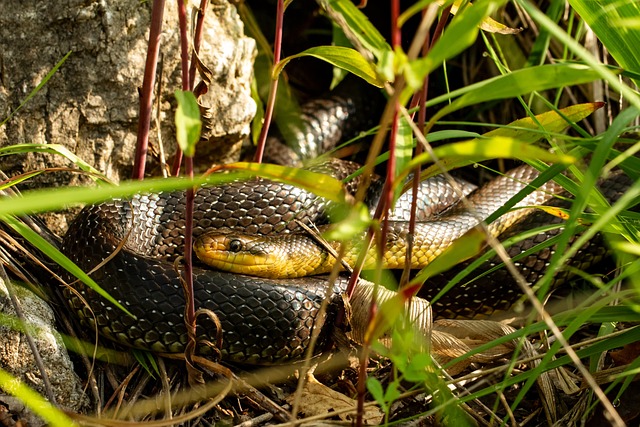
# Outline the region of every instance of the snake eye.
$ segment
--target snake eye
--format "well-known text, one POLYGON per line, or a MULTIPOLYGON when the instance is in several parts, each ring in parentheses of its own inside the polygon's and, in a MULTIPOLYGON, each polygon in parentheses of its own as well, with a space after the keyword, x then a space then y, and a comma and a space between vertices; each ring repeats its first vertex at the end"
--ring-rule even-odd
POLYGON ((243 246, 241 241, 237 239, 234 239, 229 242, 228 247, 229 251, 232 252, 236 253, 241 251, 243 246))

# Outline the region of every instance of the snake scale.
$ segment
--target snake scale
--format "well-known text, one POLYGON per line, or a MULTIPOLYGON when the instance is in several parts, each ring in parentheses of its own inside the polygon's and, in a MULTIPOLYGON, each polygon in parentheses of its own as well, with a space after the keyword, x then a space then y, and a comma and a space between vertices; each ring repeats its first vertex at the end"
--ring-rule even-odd
MULTIPOLYGON (((84 208, 71 225, 63 240, 62 251, 83 270, 90 271, 115 253, 113 257, 92 273, 91 277, 135 317, 130 317, 82 284, 75 284, 75 290, 63 290, 71 310, 106 337, 133 347, 162 352, 182 352, 188 340, 183 319, 184 297, 179 275, 174 268, 174 260, 183 253, 185 192, 168 192, 136 196, 129 200, 116 200, 84 208)), ((309 345, 312 327, 320 328, 319 350, 330 344, 332 320, 343 303, 342 296, 347 280, 340 277, 331 291, 329 309, 325 317, 319 317, 319 308, 326 294, 327 280, 321 276, 285 280, 253 277, 208 269, 198 265, 194 270, 195 307, 212 310, 219 317, 223 334, 222 357, 228 361, 252 364, 283 363, 300 359, 309 345)), ((213 229, 231 229, 253 234, 269 234, 295 231, 299 222, 320 225, 327 222, 327 203, 313 194, 294 186, 257 178, 256 179, 197 189, 193 238, 213 229)), ((526 184, 519 183, 506 192, 478 190, 475 205, 484 219, 526 184)), ((339 123, 352 120, 355 107, 352 98, 340 97, 331 101, 341 103, 339 118, 326 114, 320 123, 311 121, 310 128, 339 128, 339 123)), ((198 337, 210 340, 217 328, 209 318, 199 318, 198 337)), ((534 191, 524 205, 542 203, 558 190, 553 183, 545 191, 534 191)), ((474 215, 455 226, 458 234, 474 226, 478 220, 474 215)), ((329 162, 328 171, 341 179, 351 172, 329 162)), ((537 176, 537 171, 523 166, 527 181, 537 176)), ((452 215, 465 216, 465 211, 455 210, 440 220, 447 221, 452 215)))

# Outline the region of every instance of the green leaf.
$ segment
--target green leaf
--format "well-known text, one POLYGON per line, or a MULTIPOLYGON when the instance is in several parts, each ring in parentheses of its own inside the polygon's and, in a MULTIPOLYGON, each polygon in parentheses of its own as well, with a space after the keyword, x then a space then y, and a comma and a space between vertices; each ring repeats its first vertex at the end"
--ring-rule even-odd
MULTIPOLYGON (((326 231, 322 233, 323 237, 328 241, 345 241, 357 238, 361 238, 364 231, 368 228, 371 223, 371 220, 368 207, 363 203, 359 203, 354 206, 344 204, 344 208, 348 210, 344 219, 333 223, 326 231)), ((335 214, 334 209, 332 209, 331 215, 332 217, 332 221, 335 214)))
POLYGON ((95 343, 84 341, 72 336, 62 334, 62 338, 66 349, 81 355, 91 355, 92 360, 98 360, 106 362, 110 364, 116 364, 124 366, 127 366, 131 364, 130 350, 124 351, 119 351, 112 349, 99 346, 95 343))
POLYGON ((533 143, 550 134, 563 132, 571 123, 578 122, 602 107, 605 104, 601 102, 593 102, 570 106, 556 111, 551 111, 536 115, 535 119, 528 117, 514 121, 502 128, 490 131, 484 134, 485 137, 507 137, 519 140, 519 141, 533 143))
POLYGON ((596 58, 578 41, 573 38, 563 29, 550 19, 535 6, 526 0, 518 0, 518 4, 524 9, 539 26, 542 29, 550 32, 561 43, 579 59, 583 61, 586 65, 599 74, 600 78, 606 81, 612 89, 619 92, 630 103, 640 109, 640 97, 637 92, 624 83, 618 76, 604 65, 596 58))
POLYGON ((617 252, 623 252, 634 255, 640 257, 640 244, 626 241, 620 241, 616 242, 611 242, 611 248, 617 252))
POLYGON ((390 382, 387 386, 387 388, 384 395, 385 401, 389 404, 393 403, 395 400, 399 398, 401 394, 399 390, 399 383, 398 379, 393 380, 395 381, 390 382))
POLYGON ((380 406, 384 412, 388 412, 387 411, 388 406, 384 396, 384 391, 382 385, 379 380, 374 377, 370 376, 366 380, 366 385, 368 390, 373 397, 380 406))
MULTIPOLYGON (((442 6, 450 2, 442 0, 420 0, 407 8, 398 18, 398 26, 401 27, 413 16, 420 13, 432 3, 436 3, 442 6)), ((514 34, 519 32, 522 30, 511 28, 494 20, 488 15, 481 23, 480 28, 488 32, 499 34, 514 34)), ((457 0, 452 3, 451 14, 453 15, 457 14, 458 9, 463 2, 463 0, 457 0)), ((464 1, 466 7, 467 2, 464 1)))
MULTIPOLYGON (((480 149, 485 152, 477 157, 462 156, 446 157, 441 159, 439 165, 431 166, 425 170, 422 176, 427 177, 440 173, 440 167, 450 170, 465 166, 487 158, 487 149, 495 149, 494 154, 500 157, 512 157, 508 152, 523 156, 529 154, 528 159, 542 159, 536 156, 547 156, 550 152, 530 145, 546 137, 562 132, 573 122, 577 122, 588 116, 594 111, 602 107, 603 103, 595 102, 571 106, 555 111, 551 111, 514 121, 503 127, 485 133, 482 137, 463 142, 468 148, 461 147, 453 150, 473 152, 480 149), (490 143, 485 138, 498 138, 495 143, 507 142, 504 147, 490 143), (512 144, 524 144, 518 148, 512 144), (526 146, 532 147, 532 153, 526 146)), ((563 156, 563 162, 572 163, 572 158, 563 156)), ((443 153, 437 149, 435 154, 442 155, 443 153)), ((546 161, 553 162, 554 160, 549 159, 546 161)))
POLYGON ((395 78, 396 71, 398 67, 398 59, 395 52, 391 50, 384 52, 379 59, 378 62, 377 72, 384 78, 389 81, 393 81, 395 78))
MULTIPOLYGON (((351 42, 346 36, 343 30, 334 22, 332 22, 332 33, 331 44, 335 46, 352 47, 351 42)), ((332 81, 330 85, 330 90, 332 90, 348 75, 347 71, 341 68, 335 67, 333 69, 333 76, 332 81)))
POLYGON ((71 187, 56 189, 44 189, 24 191, 20 197, 6 197, 0 199, 0 216, 38 213, 58 210, 81 205, 101 202, 118 197, 128 197, 139 192, 154 192, 184 189, 204 184, 218 184, 248 177, 246 173, 239 173, 235 174, 216 174, 206 177, 200 177, 192 180, 181 178, 163 178, 147 179, 143 181, 127 181, 117 186, 87 187, 71 187))
POLYGON ((12 228, 53 261, 60 266, 79 279, 89 287, 128 315, 134 318, 134 316, 104 290, 89 276, 81 269, 75 265, 72 261, 30 228, 26 226, 15 218, 11 216, 0 216, 0 220, 4 222, 12 228))
POLYGON ((264 115, 265 111, 263 102, 259 95, 258 90, 257 83, 257 79, 253 78, 251 84, 251 95, 252 99, 256 102, 256 113, 251 123, 251 137, 253 145, 257 145, 259 138, 261 129, 264 123, 264 115))
POLYGON ((175 95, 178 104, 175 115, 176 129, 176 137, 179 145, 185 156, 192 157, 195 155, 195 147, 200 138, 202 123, 200 117, 200 110, 195 95, 190 91, 186 91, 176 90, 175 95))
MULTIPOLYGON (((459 166, 494 158, 510 158, 522 160, 538 160, 551 163, 571 164, 575 161, 574 157, 561 153, 555 154, 544 149, 512 138, 504 137, 492 137, 488 138, 479 138, 466 141, 448 144, 435 148, 434 153, 438 159, 443 159, 448 168, 453 166, 459 166)), ((424 164, 434 160, 429 153, 422 153, 411 161, 406 171, 418 165, 424 164)), ((425 175, 429 176, 429 169, 425 175)))
POLYGON ((429 104, 440 102, 457 97, 455 101, 439 110, 430 120, 431 124, 444 116, 465 107, 495 100, 512 98, 534 92, 586 83, 600 79, 600 74, 589 66, 571 63, 544 65, 520 69, 507 74, 488 79, 441 97, 432 100, 429 104))
POLYGON ((413 151, 413 131, 411 126, 407 121, 406 116, 400 116, 396 136, 396 147, 395 154, 397 171, 405 168, 409 163, 412 157, 413 151))
MULTIPOLYGON (((638 48, 640 44, 640 2, 636 1, 604 0, 568 0, 571 6, 589 26, 619 65, 628 70, 640 72, 640 52, 638 48)), ((636 84, 640 83, 636 78, 636 84)))
POLYGON ((156 360, 156 356, 152 352, 136 349, 132 349, 131 353, 139 364, 143 367, 152 378, 156 379, 162 376, 156 360))
POLYGON ((379 59, 384 52, 392 50, 385 39, 362 12, 355 6, 351 0, 322 0, 318 1, 325 10, 332 10, 338 13, 343 18, 347 28, 343 27, 340 22, 335 22, 341 26, 345 33, 355 36, 362 45, 367 49, 372 52, 375 57, 379 59))
POLYGON ((314 57, 329 63, 337 67, 350 72, 363 79, 369 83, 378 87, 382 87, 386 82, 377 75, 375 66, 368 61, 357 51, 351 48, 340 46, 319 46, 310 48, 302 52, 283 59, 274 67, 273 74, 274 78, 280 74, 285 66, 293 59, 308 56, 314 57))
POLYGON ((60 155, 66 158, 75 164, 79 168, 82 170, 98 176, 103 180, 106 181, 108 180, 97 170, 70 151, 68 148, 58 144, 48 144, 27 143, 23 144, 16 144, 0 148, 0 156, 4 156, 35 152, 40 153, 46 153, 60 155))
POLYGON ((430 355, 427 353, 418 353, 413 356, 407 366, 403 373, 405 380, 416 383, 425 381, 427 376, 426 373, 426 369, 429 367, 433 367, 433 362, 430 355))
MULTIPOLYGON (((447 27, 442 36, 434 45, 426 57, 415 61, 411 64, 415 77, 410 81, 422 81, 424 77, 441 65, 444 61, 457 55, 465 49, 473 44, 477 37, 479 29, 485 18, 499 7, 505 0, 480 0, 466 6, 464 10, 458 12, 447 27)), ((401 103, 405 104, 411 94, 420 88, 407 85, 401 97, 401 103)))
MULTIPOLYGON (((526 64, 524 66, 542 65, 547 59, 547 54, 552 36, 551 37, 551 32, 544 28, 539 29, 539 33, 530 49, 526 64)), ((548 4, 548 6, 545 11, 546 16, 553 22, 557 23, 563 18, 566 12, 566 2, 563 0, 551 0, 548 4)))

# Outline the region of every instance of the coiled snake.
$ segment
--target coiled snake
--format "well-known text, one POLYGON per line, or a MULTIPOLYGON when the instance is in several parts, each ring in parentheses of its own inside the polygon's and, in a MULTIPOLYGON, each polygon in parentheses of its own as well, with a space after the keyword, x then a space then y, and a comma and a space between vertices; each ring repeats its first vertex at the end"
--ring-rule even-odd
MULTIPOLYGON (((183 251, 183 237, 185 196, 183 192, 137 195, 130 200, 117 200, 83 209, 66 234, 62 247, 64 253, 87 272, 117 251, 114 257, 92 274, 92 278, 136 317, 129 317, 83 285, 76 285, 78 292, 65 291, 70 308, 105 336, 130 346, 161 352, 182 352, 187 341, 183 316, 184 296, 179 276, 172 263, 183 251)), ((245 363, 280 363, 300 358, 309 344, 312 327, 321 328, 319 349, 329 342, 331 320, 341 306, 345 280, 340 277, 330 295, 329 310, 325 318, 319 318, 318 311, 326 292, 326 278, 310 277, 285 280, 253 277, 196 267, 194 273, 195 307, 212 310, 219 317, 224 335, 222 353, 226 360, 245 363)), ((295 231, 298 222, 319 225, 326 221, 326 203, 314 195, 293 186, 262 179, 253 180, 197 189, 194 219, 194 239, 212 229, 231 229, 245 233, 265 235, 295 231)), ((512 176, 495 181, 470 197, 477 212, 471 213, 464 208, 454 209, 430 225, 439 231, 429 236, 427 245, 443 242, 434 253, 439 253, 451 240, 473 227, 503 204, 538 174, 535 170, 527 166, 514 170, 512 176)), ((543 203, 560 188, 551 182, 519 203, 523 206, 543 203)), ((209 339, 216 327, 209 319, 199 322, 198 336, 209 339)), ((496 233, 510 225, 521 213, 507 215, 495 223, 496 233)), ((399 242, 403 241, 403 230, 398 230, 399 242)))

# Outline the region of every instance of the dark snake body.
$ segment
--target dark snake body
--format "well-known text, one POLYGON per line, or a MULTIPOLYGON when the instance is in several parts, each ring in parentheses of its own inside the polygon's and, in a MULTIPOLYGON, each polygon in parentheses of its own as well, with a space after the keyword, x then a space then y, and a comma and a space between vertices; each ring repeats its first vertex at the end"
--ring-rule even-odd
MULTIPOLYGON (((184 253, 185 192, 180 191, 136 196, 130 200, 117 200, 84 208, 71 225, 63 240, 62 251, 83 270, 90 271, 116 251, 116 256, 90 276, 136 317, 129 317, 83 284, 78 283, 74 286, 79 295, 67 288, 63 291, 71 309, 84 321, 108 338, 133 347, 161 352, 183 352, 187 339, 183 317, 184 297, 179 277, 174 268, 174 261, 184 253)), ((288 280, 265 279, 195 268, 194 281, 196 307, 212 310, 220 318, 224 332, 222 354, 226 360, 250 364, 281 363, 301 358, 309 343, 313 326, 322 328, 327 321, 318 317, 319 306, 327 293, 326 278, 316 277, 288 280)), ((200 189, 196 192, 193 237, 213 229, 234 229, 256 234, 286 233, 299 229, 298 221, 308 225, 327 223, 326 202, 313 194, 293 186, 262 179, 256 179, 200 189)), ((331 293, 329 318, 340 308, 347 279, 340 278, 331 293)), ((321 167, 340 179, 354 171, 343 163, 327 162, 321 167)), ((199 320, 199 337, 212 340, 216 330, 211 320, 203 318, 199 320)), ((435 180, 431 193, 440 193, 443 198, 453 198, 451 190, 442 180, 435 180)), ((330 328, 324 328, 319 341, 320 350, 328 339, 330 328)))
MULTIPOLYGON (((187 337, 183 319, 184 297, 178 274, 174 270, 173 261, 184 253, 185 193, 180 191, 138 196, 129 201, 119 200, 85 208, 74 221, 64 238, 62 249, 69 258, 86 271, 93 269, 126 240, 125 246, 114 258, 91 276, 137 318, 129 317, 83 285, 77 284, 81 299, 67 289, 65 293, 71 307, 80 317, 107 337, 134 347, 161 352, 183 352, 187 337)), ((223 357, 232 361, 246 363, 273 363, 299 359, 308 345, 313 324, 322 327, 324 320, 317 317, 319 307, 326 293, 326 279, 316 278, 294 281, 262 280, 249 277, 196 268, 194 274, 196 307, 210 309, 220 317, 224 334, 223 357)), ((325 221, 325 203, 313 194, 292 186, 260 179, 214 187, 201 188, 196 192, 193 235, 197 236, 209 229, 239 228, 253 233, 271 234, 295 229, 297 220, 307 224, 325 221)), ((210 339, 215 335, 215 325, 205 319, 200 326, 200 337, 210 339)), ((337 289, 333 297, 339 299, 337 289)))
MULTIPOLYGON (((69 306, 84 321, 108 338, 133 347, 161 352, 183 352, 187 339, 183 318, 184 294, 172 262, 183 253, 185 192, 135 196, 131 201, 118 200, 100 205, 86 207, 73 222, 63 239, 62 250, 69 258, 86 271, 93 269, 126 240, 125 248, 91 276, 102 288, 124 305, 136 318, 128 316, 81 283, 75 285, 78 293, 68 289, 63 290, 69 306)), ((195 268, 194 281, 196 308, 208 308, 219 316, 224 334, 222 357, 230 361, 253 364, 280 363, 300 359, 310 341, 312 326, 321 328, 327 319, 318 318, 319 307, 326 294, 326 280, 322 278, 283 281, 262 279, 195 268)), ((195 238, 206 229, 233 228, 260 234, 287 232, 297 227, 295 220, 311 225, 327 222, 325 202, 313 194, 289 185, 259 179, 251 181, 201 189, 197 192, 193 234, 195 238)), ((382 106, 380 93, 372 95, 363 89, 367 84, 349 77, 326 98, 312 100, 301 107, 302 119, 281 132, 285 137, 269 141, 265 155, 267 161, 294 163, 314 157, 372 125, 382 106), (298 149, 285 148, 283 140, 298 140, 298 149)), ((355 170, 329 161, 314 169, 342 180, 355 170)), ((215 334, 215 326, 209 319, 199 319, 199 337, 210 340, 215 334)), ((346 282, 340 278, 333 293, 329 317, 338 309, 346 282)), ((322 348, 328 333, 325 327, 320 335, 318 348, 322 348)), ((346 190, 354 193, 358 179, 347 184, 346 190)), ((372 195, 379 191, 379 185, 372 185, 372 195)))

